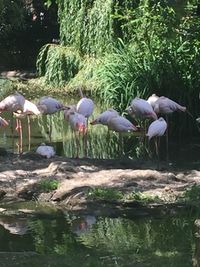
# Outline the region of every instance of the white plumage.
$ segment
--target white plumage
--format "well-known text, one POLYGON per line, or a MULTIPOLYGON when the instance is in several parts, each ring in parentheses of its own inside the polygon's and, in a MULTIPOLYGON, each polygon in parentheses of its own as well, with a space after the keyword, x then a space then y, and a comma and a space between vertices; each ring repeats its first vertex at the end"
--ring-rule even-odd
POLYGON ((94 102, 89 98, 83 97, 78 103, 76 107, 77 111, 77 112, 81 114, 87 118, 89 118, 89 116, 91 116, 94 110, 94 102))
POLYGON ((98 115, 91 123, 93 125, 99 124, 106 125, 108 124, 108 120, 117 116, 119 116, 118 112, 115 110, 110 108, 110 109, 107 110, 98 115))
POLYGON ((147 101, 152 107, 154 110, 155 103, 159 98, 160 97, 155 94, 152 94, 147 100, 147 101))
POLYGON ((152 107, 147 101, 138 97, 137 97, 132 100, 130 107, 128 107, 127 111, 129 115, 143 119, 147 118, 151 118, 155 120, 157 119, 157 116, 152 107))
POLYGON ((37 148, 36 153, 41 155, 42 156, 47 157, 45 158, 50 158, 54 156, 55 156, 55 153, 56 155, 54 148, 52 146, 44 145, 46 144, 42 144, 37 148))
POLYGON ((151 138, 164 135, 165 132, 167 128, 167 124, 165 120, 161 117, 160 118, 151 123, 148 129, 148 131, 147 135, 150 141, 151 138))
POLYGON ((137 129, 130 121, 125 118, 121 116, 117 116, 115 117, 114 117, 108 120, 107 125, 109 129, 117 132, 124 132, 133 131, 137 131, 137 129))

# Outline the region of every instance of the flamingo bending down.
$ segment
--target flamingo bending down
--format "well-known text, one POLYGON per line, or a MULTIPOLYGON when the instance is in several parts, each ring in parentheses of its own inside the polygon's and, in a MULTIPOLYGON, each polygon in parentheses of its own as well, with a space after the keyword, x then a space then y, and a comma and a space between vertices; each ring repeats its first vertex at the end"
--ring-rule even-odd
POLYGON ((66 121, 68 121, 75 135, 75 139, 77 147, 77 152, 76 156, 78 159, 79 155, 79 149, 80 145, 79 140, 79 136, 77 137, 76 133, 77 131, 79 135, 81 134, 85 135, 87 132, 87 122, 85 116, 82 116, 84 115, 78 113, 73 110, 69 109, 64 111, 64 117, 66 121))
MULTIPOLYGON (((37 105, 41 113, 45 115, 51 115, 63 109, 64 107, 64 106, 61 102, 54 98, 47 96, 43 96, 39 101, 37 105)), ((51 143, 52 127, 52 123, 50 120, 49 135, 49 139, 51 143)))
POLYGON ((138 97, 137 97, 132 100, 131 104, 126 110, 130 116, 135 117, 137 117, 141 119, 149 118, 153 118, 151 119, 156 120, 157 118, 157 116, 152 107, 147 101, 138 97))
POLYGON ((163 119, 165 118, 160 117, 160 118, 151 123, 148 129, 148 131, 146 135, 147 135, 149 140, 151 140, 154 136, 155 138, 155 142, 156 152, 158 159, 158 169, 159 167, 159 149, 157 139, 157 137, 163 136, 167 129, 167 124, 165 120, 163 119))
POLYGON ((115 110, 110 108, 110 109, 107 110, 98 115, 98 116, 89 124, 94 125, 98 124, 107 125, 109 119, 113 118, 114 117, 119 116, 118 112, 115 110))

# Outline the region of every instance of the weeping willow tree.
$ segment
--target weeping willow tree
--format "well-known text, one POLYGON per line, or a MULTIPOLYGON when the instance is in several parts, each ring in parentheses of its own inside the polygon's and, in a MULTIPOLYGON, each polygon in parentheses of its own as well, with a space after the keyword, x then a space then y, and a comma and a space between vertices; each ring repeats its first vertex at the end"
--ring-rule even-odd
MULTIPOLYGON (((60 29, 60 46, 48 45, 41 50, 38 59, 38 69, 40 74, 45 76, 45 82, 63 86, 67 83, 71 86, 81 85, 80 78, 85 77, 81 82, 88 87, 93 86, 103 99, 122 112, 133 97, 138 96, 146 98, 152 93, 160 95, 165 95, 187 106, 189 111, 197 117, 200 113, 198 101, 200 77, 200 60, 199 56, 200 46, 200 19, 199 4, 197 0, 172 1, 168 0, 104 0, 57 0, 60 29), (68 73, 72 65, 75 66, 75 71, 68 73), (69 59, 65 62, 66 54, 69 59), (72 50, 75 56, 71 57, 72 50)), ((191 133, 195 124, 187 117, 181 116, 180 134, 185 128, 189 120, 191 133)), ((178 116, 175 121, 180 121, 178 116)))

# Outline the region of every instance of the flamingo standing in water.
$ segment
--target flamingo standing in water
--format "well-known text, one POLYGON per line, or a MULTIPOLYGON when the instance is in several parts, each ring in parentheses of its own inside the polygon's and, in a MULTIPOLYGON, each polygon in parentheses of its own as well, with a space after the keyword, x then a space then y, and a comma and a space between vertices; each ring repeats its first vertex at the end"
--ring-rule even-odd
MULTIPOLYGON (((94 103, 92 99, 88 98, 83 96, 83 93, 80 87, 79 90, 79 91, 81 98, 78 103, 77 102, 76 109, 77 113, 82 114, 86 119, 87 127, 88 129, 88 123, 89 117, 93 114, 94 108, 94 103)), ((85 156, 87 156, 87 131, 85 135, 84 134, 84 138, 85 146, 84 144, 85 150, 85 156)))
POLYGON ((155 142, 156 152, 158 159, 158 169, 159 167, 159 149, 157 139, 157 137, 163 136, 167 129, 167 124, 165 120, 163 119, 165 118, 160 117, 160 118, 156 120, 151 123, 148 129, 147 135, 149 140, 151 140, 154 136, 155 138, 155 142))
MULTIPOLYGON (((14 113, 19 114, 33 114, 37 115, 41 113, 40 112, 36 106, 36 105, 29 101, 24 98, 25 97, 17 92, 13 94, 8 96, 0 102, 0 112, 8 111, 12 112, 12 116, 14 113)), ((19 147, 23 148, 22 147, 22 132, 21 119, 20 121, 18 117, 16 120, 17 124, 16 129, 19 133, 20 139, 20 143, 19 147)))
MULTIPOLYGON (((63 109, 64 107, 64 106, 61 102, 54 98, 47 96, 43 96, 39 101, 37 105, 42 114, 47 115, 51 115, 63 109)), ((49 139, 51 143, 52 127, 52 121, 50 121, 49 134, 49 139)))
POLYGON ((157 118, 157 116, 152 107, 147 101, 138 97, 137 97, 132 100, 131 104, 126 110, 130 116, 135 117, 141 119, 152 118, 150 119, 156 120, 157 118))
MULTIPOLYGON (((156 102, 155 100, 154 106, 154 110, 157 114, 161 114, 166 115, 166 120, 168 126, 169 124, 169 122, 168 115, 173 113, 177 111, 186 112, 186 107, 182 106, 176 102, 164 96, 162 96, 158 98, 156 102)), ((167 161, 168 161, 169 143, 169 139, 168 128, 167 130, 166 137, 166 141, 167 157, 167 161)))
POLYGON ((98 115, 90 124, 93 125, 99 124, 106 125, 107 127, 108 121, 108 120, 114 117, 119 116, 118 112, 115 110, 110 108, 110 109, 107 110, 98 115))
POLYGON ((69 109, 64 111, 64 118, 70 125, 73 131, 75 136, 75 140, 77 148, 77 152, 76 156, 78 159, 79 155, 79 150, 80 144, 79 140, 80 134, 81 134, 85 135, 87 132, 87 120, 85 116, 76 112, 73 108, 69 109), (78 135, 77 137, 77 133, 78 131, 78 135))

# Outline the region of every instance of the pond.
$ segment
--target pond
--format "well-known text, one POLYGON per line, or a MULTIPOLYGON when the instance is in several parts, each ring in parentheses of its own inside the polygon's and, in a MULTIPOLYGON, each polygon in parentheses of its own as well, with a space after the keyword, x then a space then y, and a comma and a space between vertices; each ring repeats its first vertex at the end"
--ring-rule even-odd
POLYGON ((0 216, 0 241, 1 267, 19 266, 68 267, 83 266, 94 267, 103 266, 110 267, 119 266, 123 267, 127 266, 136 267, 184 267, 199 266, 200 262, 200 240, 195 233, 197 229, 195 225, 195 220, 198 219, 200 214, 193 214, 186 212, 177 212, 163 216, 138 216, 134 215, 115 218, 110 217, 96 216, 88 214, 78 216, 72 213, 55 211, 48 213, 41 212, 30 216, 14 215, 0 216))
MULTIPOLYGON (((140 133, 126 133, 121 136, 117 133, 108 131, 106 126, 98 125, 93 126, 89 124, 88 139, 88 143, 87 156, 90 158, 112 159, 123 158, 128 158, 132 159, 139 158, 145 159, 156 158, 155 153, 155 149, 153 140, 149 143, 144 134, 140 133)), ((67 122, 64 119, 63 110, 52 115, 34 116, 31 117, 31 139, 28 138, 27 119, 22 119, 23 135, 23 144, 22 148, 23 152, 34 151, 41 143, 45 143, 54 146, 57 154, 58 155, 69 157, 76 157, 76 144, 73 133, 67 122), (49 130, 52 126, 51 141, 50 141, 49 130)), ((10 120, 10 126, 4 129, 0 128, 0 146, 11 152, 18 153, 20 152, 19 137, 15 129, 13 136, 11 128, 15 128, 16 122, 11 123, 11 113, 4 112, 2 116, 10 120)), ((186 147, 186 143, 184 139, 179 138, 178 141, 173 143, 171 139, 169 151, 171 160, 179 158, 181 159, 185 157, 191 160, 196 159, 196 155, 200 153, 200 146, 194 142, 194 146, 186 147)), ((90 120, 91 121, 100 113, 106 109, 106 107, 100 103, 98 99, 93 99, 95 103, 95 108, 94 113, 90 120)), ((160 147, 161 159, 166 159, 166 141, 165 137, 162 137, 160 147)), ((80 98, 67 97, 63 97, 58 100, 65 104, 72 104, 77 103, 80 98)), ((83 141, 81 136, 80 139, 80 157, 84 157, 83 141)), ((40 96, 37 96, 37 98, 33 98, 33 102, 37 102, 40 96)), ((140 126, 145 127, 144 122, 142 125, 140 126)))

